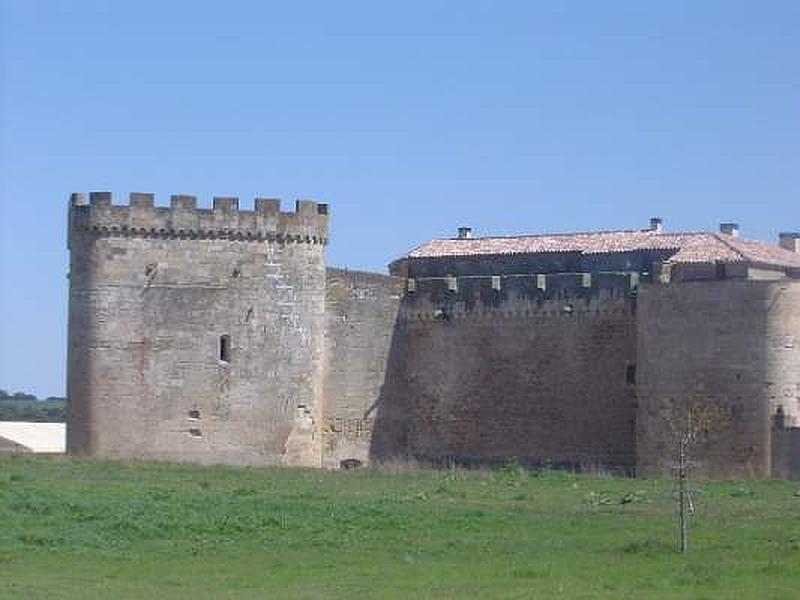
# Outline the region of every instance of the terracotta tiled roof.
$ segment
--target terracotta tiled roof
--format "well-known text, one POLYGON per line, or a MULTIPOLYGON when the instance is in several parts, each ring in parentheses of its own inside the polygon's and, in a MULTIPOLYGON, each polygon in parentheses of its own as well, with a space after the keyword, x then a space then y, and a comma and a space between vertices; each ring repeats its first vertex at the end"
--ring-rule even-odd
POLYGON ((579 253, 584 255, 657 250, 675 251, 669 261, 674 263, 745 262, 786 267, 800 267, 800 255, 760 241, 746 240, 724 234, 707 232, 667 233, 650 230, 625 230, 621 231, 586 232, 582 233, 460 239, 434 239, 408 252, 408 258, 428 258, 469 256, 555 253, 579 253))
POLYGON ((779 246, 770 244, 760 241, 737 238, 733 238, 725 235, 718 235, 720 239, 742 255, 749 262, 780 266, 786 266, 796 268, 800 268, 800 253, 792 252, 784 249, 779 246))

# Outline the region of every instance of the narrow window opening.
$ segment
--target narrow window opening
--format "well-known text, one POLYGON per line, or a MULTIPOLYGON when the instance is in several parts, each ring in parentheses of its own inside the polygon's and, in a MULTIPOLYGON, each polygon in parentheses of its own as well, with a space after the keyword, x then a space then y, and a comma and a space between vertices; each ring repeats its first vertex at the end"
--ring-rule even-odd
POLYGON ((188 418, 192 420, 200 420, 201 416, 201 414, 199 410, 195 409, 188 411, 188 418))
POLYGON ((777 409, 774 416, 774 429, 780 431, 786 430, 786 416, 782 405, 778 405, 777 409))
POLYGON ((225 334, 225 335, 220 336, 219 343, 219 360, 226 363, 230 363, 231 353, 231 343, 229 335, 225 334))
POLYGON ((196 428, 190 428, 188 432, 191 437, 197 438, 202 437, 202 433, 200 429, 196 428))
POLYGON ((625 368, 625 379, 627 384, 632 385, 636 383, 636 363, 628 363, 625 368))

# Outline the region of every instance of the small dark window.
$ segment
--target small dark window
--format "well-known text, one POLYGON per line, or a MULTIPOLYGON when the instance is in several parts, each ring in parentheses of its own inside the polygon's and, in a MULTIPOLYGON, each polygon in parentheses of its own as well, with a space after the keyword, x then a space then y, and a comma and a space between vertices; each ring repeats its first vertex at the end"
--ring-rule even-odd
POLYGON ((221 336, 219 342, 219 360, 223 362, 229 363, 231 354, 231 345, 230 336, 226 334, 221 336))
POLYGON ((194 409, 188 411, 188 418, 194 420, 199 420, 201 417, 200 411, 196 409, 194 409))
POLYGON ((783 409, 782 405, 779 405, 774 416, 774 429, 779 431, 783 431, 786 427, 786 416, 783 409))
POLYGON ((636 363, 630 363, 626 365, 625 372, 625 377, 626 383, 632 385, 636 383, 636 363))
POLYGON ((191 428, 188 432, 191 437, 193 437, 197 438, 202 437, 202 433, 200 429, 195 428, 191 428))

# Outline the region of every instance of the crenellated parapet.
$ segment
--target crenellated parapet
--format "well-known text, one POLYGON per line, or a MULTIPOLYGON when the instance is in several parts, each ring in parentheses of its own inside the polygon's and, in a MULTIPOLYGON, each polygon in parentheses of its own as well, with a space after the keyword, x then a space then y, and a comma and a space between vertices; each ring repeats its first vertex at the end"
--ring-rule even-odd
POLYGON ((614 272, 610 273, 573 273, 443 277, 407 278, 404 316, 410 321, 451 321, 463 319, 546 318, 574 318, 580 315, 633 314, 639 278, 637 273, 614 272))
POLYGON ((93 192, 88 195, 74 192, 70 199, 69 217, 70 237, 81 231, 107 236, 270 241, 281 243, 297 243, 326 244, 328 237, 328 205, 308 200, 297 200, 294 212, 281 212, 280 199, 256 198, 254 210, 240 210, 238 197, 213 197, 213 208, 198 208, 196 197, 191 195, 171 195, 169 207, 156 207, 154 193, 130 193, 128 205, 114 205, 111 192, 93 192))

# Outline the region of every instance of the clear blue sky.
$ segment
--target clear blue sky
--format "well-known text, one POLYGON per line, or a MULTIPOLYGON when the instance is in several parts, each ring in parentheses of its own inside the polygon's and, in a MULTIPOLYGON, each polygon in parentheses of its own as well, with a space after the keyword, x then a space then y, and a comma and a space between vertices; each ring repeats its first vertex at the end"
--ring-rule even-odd
POLYGON ((779 230, 800 230, 800 1, 467 2, 261 2, 73 1, 0 0, 0 388, 31 391, 41 396, 64 394, 67 296, 66 201, 71 191, 110 190, 122 201, 129 191, 153 191, 164 205, 170 193, 196 193, 205 205, 213 195, 239 195, 247 208, 255 195, 314 198, 331 203, 333 217, 329 264, 382 271, 389 260, 427 238, 451 235, 459 224, 471 224, 481 235, 645 226, 650 215, 663 216, 669 229, 712 229, 722 220, 741 221, 744 236, 773 240, 779 230))

